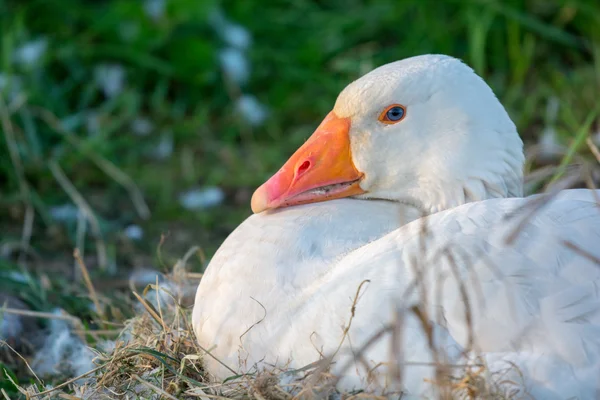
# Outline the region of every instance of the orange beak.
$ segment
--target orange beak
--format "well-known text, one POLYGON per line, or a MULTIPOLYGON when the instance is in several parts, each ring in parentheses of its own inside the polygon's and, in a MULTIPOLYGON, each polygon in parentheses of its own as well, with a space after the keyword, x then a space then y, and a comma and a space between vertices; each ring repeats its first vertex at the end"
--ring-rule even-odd
POLYGON ((280 170, 254 192, 251 202, 251 206, 254 213, 258 213, 265 210, 293 205, 317 202, 346 197, 366 193, 359 187, 359 182, 364 175, 355 168, 352 160, 349 136, 350 118, 339 118, 331 111, 310 138, 296 151, 280 170))

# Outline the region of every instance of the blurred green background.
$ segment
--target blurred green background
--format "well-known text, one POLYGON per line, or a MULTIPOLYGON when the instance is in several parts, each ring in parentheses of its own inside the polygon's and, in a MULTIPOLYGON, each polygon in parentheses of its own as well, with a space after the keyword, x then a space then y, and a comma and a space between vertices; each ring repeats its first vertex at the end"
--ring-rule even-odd
POLYGON ((227 234, 250 213, 249 200, 253 189, 269 177, 308 136, 331 108, 339 91, 349 82, 381 64, 424 53, 444 53, 463 59, 488 81, 507 108, 529 148, 543 152, 529 152, 528 172, 547 164, 569 163, 577 153, 590 157, 584 138, 598 139, 597 110, 600 85, 600 2, 593 0, 466 0, 462 1, 362 0, 227 1, 207 0, 0 0, 0 264, 3 272, 0 291, 20 296, 33 309, 49 310, 58 305, 79 316, 87 312, 68 284, 76 279, 72 248, 79 247, 98 286, 139 267, 166 270, 194 244, 202 249, 191 263, 191 269, 199 272, 227 234))

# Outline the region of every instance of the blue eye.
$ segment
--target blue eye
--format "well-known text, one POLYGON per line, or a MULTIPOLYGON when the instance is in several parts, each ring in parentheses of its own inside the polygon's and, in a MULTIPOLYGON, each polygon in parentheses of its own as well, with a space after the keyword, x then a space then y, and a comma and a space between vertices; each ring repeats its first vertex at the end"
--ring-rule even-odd
POLYGON ((404 109, 398 106, 395 106, 388 110, 386 114, 387 119, 391 121, 399 121, 404 115, 404 109))
POLYGON ((387 107, 382 113, 379 117, 379 121, 380 121, 386 124, 392 124, 396 123, 400 121, 404 118, 406 111, 405 107, 399 104, 394 104, 387 107))

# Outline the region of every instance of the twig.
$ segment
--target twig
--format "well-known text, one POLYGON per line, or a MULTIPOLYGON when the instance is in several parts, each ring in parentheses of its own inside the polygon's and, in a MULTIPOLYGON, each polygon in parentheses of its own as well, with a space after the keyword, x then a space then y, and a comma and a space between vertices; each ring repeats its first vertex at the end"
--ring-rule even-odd
POLYGON ((165 270, 166 270, 170 267, 163 261, 162 252, 162 247, 166 241, 166 240, 169 235, 169 233, 165 234, 161 232, 161 235, 159 243, 157 247, 157 256, 160 266, 165 270))
POLYGON ((92 230, 96 238, 97 257, 100 268, 105 269, 107 266, 107 253, 105 244, 102 238, 102 234, 99 223, 91 208, 87 202, 67 177, 56 161, 49 161, 49 167, 54 177, 71 199, 86 216, 91 225, 92 230))
POLYGON ((31 317, 43 318, 65 320, 70 321, 79 324, 80 320, 73 316, 69 315, 59 315, 46 312, 43 312, 26 310, 10 308, 0 308, 3 313, 26 316, 31 317))
MULTIPOLYGON (((82 259, 84 256, 85 246, 85 237, 87 229, 87 220, 84 212, 79 211, 78 214, 76 231, 76 235, 75 244, 77 249, 80 249, 80 255, 82 259)), ((76 281, 80 281, 81 277, 80 269, 78 266, 78 262, 79 261, 75 260, 74 267, 74 277, 76 281)))
POLYGON ((177 260, 176 264, 173 268, 173 275, 177 276, 181 274, 186 274, 186 266, 189 260, 194 253, 200 253, 200 262, 204 265, 205 258, 203 250, 200 246, 192 246, 185 254, 183 258, 177 260))
POLYGON ((535 197, 531 200, 527 202, 521 207, 508 215, 506 219, 514 218, 520 211, 528 208, 532 210, 520 220, 512 231, 505 237, 505 244, 512 245, 528 223, 533 217, 534 215, 548 204, 566 187, 570 187, 572 183, 578 179, 580 175, 573 174, 572 176, 565 178, 558 184, 554 185, 548 193, 541 194, 535 197))
POLYGON ((387 333, 393 330, 390 325, 386 325, 373 334, 359 349, 355 355, 354 359, 349 360, 340 368, 338 376, 335 378, 333 386, 337 386, 337 384, 346 371, 351 367, 353 360, 357 357, 365 353, 368 348, 369 348, 385 335, 387 333))
POLYGON ((167 332, 167 328, 165 323, 164 321, 164 317, 162 311, 161 303, 160 298, 160 292, 161 288, 160 288, 158 279, 158 275, 156 275, 155 278, 155 283, 156 287, 155 292, 158 309, 160 320, 162 322, 163 328, 164 331, 167 332))
POLYGON ((587 137, 586 139, 586 143, 588 146, 590 150, 595 157, 598 162, 600 163, 600 150, 595 144, 590 137, 587 137))
POLYGON ((402 344, 404 341, 404 330, 401 328, 404 326, 405 312, 396 305, 394 312, 394 320, 392 326, 390 345, 391 360, 392 364, 390 368, 390 374, 393 379, 400 384, 403 382, 403 370, 401 367, 401 362, 404 358, 404 349, 402 344))
POLYGON ((133 294, 140 302, 148 312, 156 321, 158 323, 166 330, 166 326, 164 322, 165 321, 162 321, 160 317, 154 309, 154 308, 149 305, 145 299, 136 292, 134 290, 133 294))
POLYGON ((347 336, 352 324, 353 319, 355 315, 356 309, 357 304, 361 294, 361 290, 364 284, 370 283, 370 280, 364 279, 359 285, 356 291, 351 308, 350 312, 351 314, 347 325, 344 329, 343 333, 342 338, 339 343, 337 348, 334 352, 329 358, 332 360, 337 354, 340 350, 347 336))
POLYGON ((15 382, 10 374, 6 374, 6 378, 16 387, 18 391, 26 396, 27 399, 28 393, 25 389, 24 389, 16 382, 15 382))
POLYGON ((254 297, 250 296, 250 298, 259 304, 262 308, 264 312, 264 314, 261 319, 254 323, 247 329, 243 333, 239 338, 240 342, 240 346, 241 344, 243 348, 242 342, 242 338, 253 328, 257 325, 264 321, 267 315, 267 311, 263 304, 258 301, 254 297))
POLYGON ((105 315, 98 298, 97 294, 93 285, 90 278, 87 268, 84 263, 80 256, 79 249, 75 248, 73 255, 76 260, 78 264, 86 286, 90 296, 95 306, 97 314, 99 315, 102 320, 106 320, 105 315))
POLYGON ((200 344, 196 344, 198 348, 207 354, 212 358, 219 363, 233 374, 235 375, 239 375, 238 373, 226 364, 221 360, 215 356, 207 349, 206 349, 202 346, 200 344))
POLYGON ((0 390, 0 391, 5 399, 6 400, 11 400, 10 398, 3 388, 1 389, 0 390))
POLYGON ((104 329, 102 330, 74 330, 74 334, 75 333, 80 336, 85 335, 89 335, 98 337, 102 335, 118 335, 122 333, 117 330, 104 329))
POLYGON ((551 177, 556 173, 557 166, 553 165, 548 165, 536 169, 525 175, 523 179, 524 183, 538 182, 551 177))
POLYGON ((27 367, 27 368, 35 378, 40 384, 44 384, 43 383, 30 366, 26 359, 18 352, 5 341, 0 339, 0 345, 2 345, 6 346, 24 362, 27 367))
POLYGON ((581 248, 574 243, 570 241, 564 239, 563 244, 568 248, 569 248, 574 251, 578 254, 585 258, 595 263, 600 266, 600 257, 596 256, 581 248))

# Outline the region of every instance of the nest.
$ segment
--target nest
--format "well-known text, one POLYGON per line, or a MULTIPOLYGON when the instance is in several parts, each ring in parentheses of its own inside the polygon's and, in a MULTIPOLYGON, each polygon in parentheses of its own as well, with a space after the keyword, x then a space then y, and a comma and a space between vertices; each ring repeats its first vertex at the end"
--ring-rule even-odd
MULTIPOLYGON (((141 399, 233 399, 285 400, 299 398, 319 398, 342 399, 365 398, 390 398, 365 392, 343 393, 336 390, 337 378, 329 372, 328 360, 324 358, 308 366, 298 369, 274 369, 246 375, 236 375, 232 370, 232 376, 223 382, 215 383, 203 366, 204 357, 211 357, 209 349, 201 348, 196 341, 191 324, 191 306, 198 276, 185 272, 185 258, 177 263, 172 273, 161 283, 148 284, 141 293, 134 291, 136 315, 122 324, 98 321, 106 327, 116 326, 120 329, 107 330, 119 335, 113 340, 96 340, 91 350, 95 353, 92 370, 53 386, 46 385, 31 371, 37 382, 27 386, 19 386, 19 390, 26 399, 112 399, 116 398, 141 399)), ((483 365, 476 364, 463 367, 456 376, 450 375, 447 369, 441 368, 437 381, 431 384, 438 386, 443 398, 462 399, 501 399, 524 398, 524 392, 520 383, 508 378, 510 367, 491 376, 483 365)), ((73 322, 72 327, 74 331, 80 324, 73 322)), ((96 298, 93 303, 99 304, 100 300, 96 298)), ((454 375, 459 370, 452 368, 454 375)), ((96 296, 92 290, 89 295, 96 296)))

